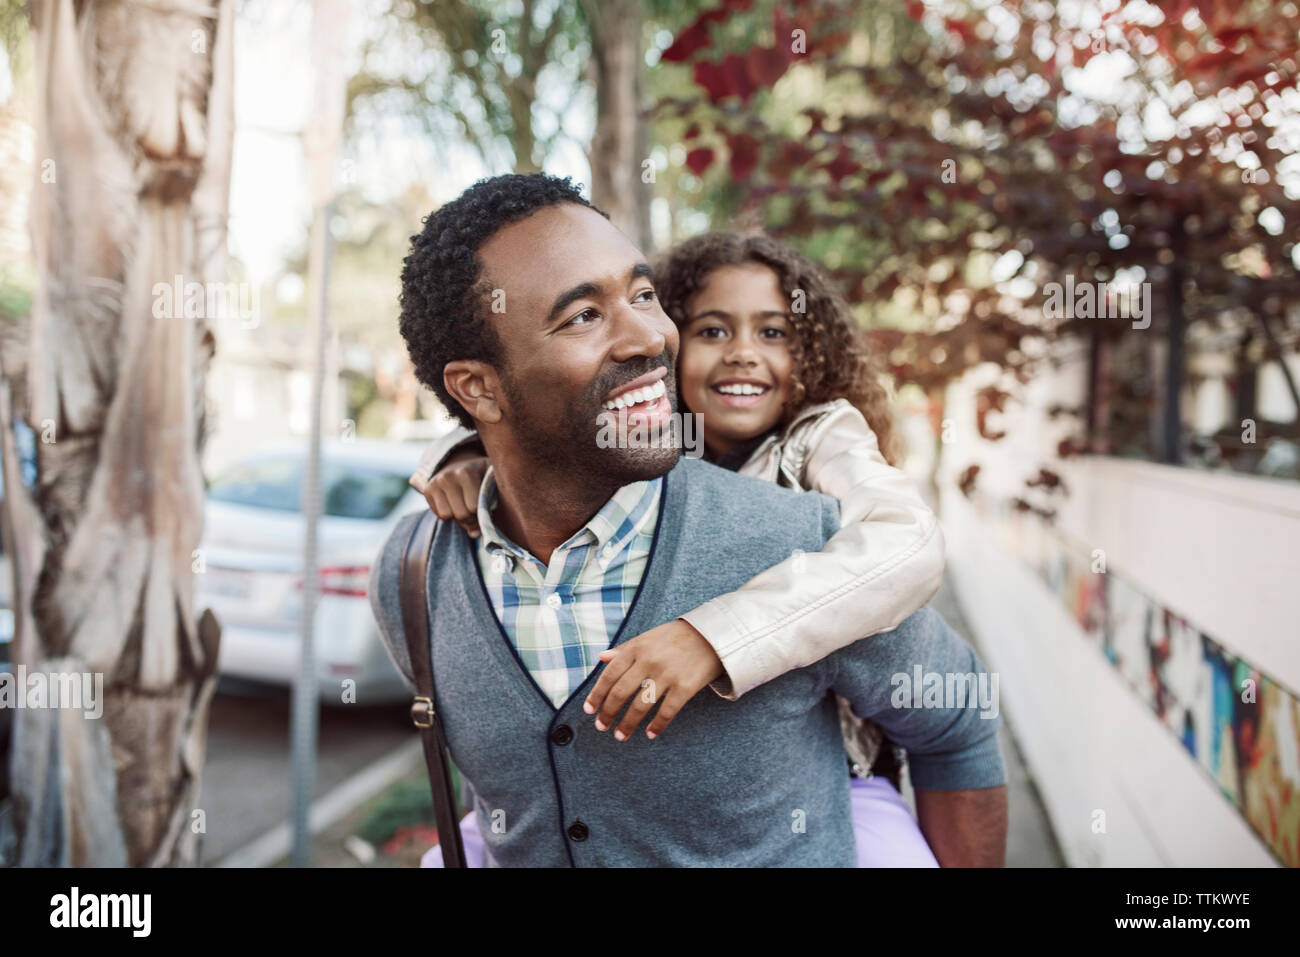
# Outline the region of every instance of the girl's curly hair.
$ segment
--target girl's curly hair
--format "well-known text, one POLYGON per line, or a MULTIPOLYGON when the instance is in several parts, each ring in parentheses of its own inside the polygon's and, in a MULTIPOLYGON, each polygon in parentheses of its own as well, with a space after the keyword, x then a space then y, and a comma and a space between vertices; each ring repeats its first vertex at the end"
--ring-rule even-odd
POLYGON ((710 273, 721 267, 754 263, 768 267, 775 273, 787 302, 797 303, 796 291, 803 291, 804 312, 789 310, 794 333, 790 341, 794 367, 791 397, 782 411, 781 426, 787 425, 802 408, 842 397, 859 410, 875 434, 883 457, 892 465, 898 462, 897 440, 888 395, 881 381, 883 363, 866 349, 863 338, 847 304, 820 267, 786 245, 766 236, 708 233, 688 240, 671 249, 655 268, 655 287, 664 310, 681 329, 687 322, 687 303, 705 284, 710 273))

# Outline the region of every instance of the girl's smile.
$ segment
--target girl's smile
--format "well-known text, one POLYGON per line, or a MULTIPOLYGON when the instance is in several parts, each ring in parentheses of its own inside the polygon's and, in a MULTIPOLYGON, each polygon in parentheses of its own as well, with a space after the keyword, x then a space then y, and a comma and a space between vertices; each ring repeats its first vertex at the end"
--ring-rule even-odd
POLYGON ((761 402, 765 396, 772 392, 772 385, 752 378, 727 378, 711 384, 710 388, 719 396, 719 401, 736 409, 753 407, 761 402))

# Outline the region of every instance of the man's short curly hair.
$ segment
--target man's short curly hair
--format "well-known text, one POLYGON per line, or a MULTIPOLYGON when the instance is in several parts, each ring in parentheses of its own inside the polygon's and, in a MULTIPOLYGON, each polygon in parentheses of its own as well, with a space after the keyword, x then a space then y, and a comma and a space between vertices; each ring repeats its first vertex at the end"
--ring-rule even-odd
POLYGON ((412 247, 402 266, 399 327, 420 382, 431 388, 446 407, 467 428, 475 427, 471 417, 443 386, 443 368, 449 362, 459 359, 477 359, 500 366, 503 358, 501 343, 488 320, 491 289, 485 281, 477 251, 500 229, 544 208, 562 203, 575 203, 606 215, 586 200, 570 179, 533 173, 502 175, 478 181, 457 198, 425 217, 423 232, 412 237, 412 247))

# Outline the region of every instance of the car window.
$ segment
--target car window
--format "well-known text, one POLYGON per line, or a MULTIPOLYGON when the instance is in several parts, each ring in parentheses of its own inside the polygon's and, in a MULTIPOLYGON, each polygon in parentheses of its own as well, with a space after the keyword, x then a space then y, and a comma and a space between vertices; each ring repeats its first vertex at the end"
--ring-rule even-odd
MULTIPOLYGON (((408 489, 407 474, 361 463, 340 463, 327 461, 322 463, 323 514, 334 517, 377 520, 385 517, 392 511, 408 489)), ((302 460, 283 457, 263 459, 238 465, 211 482, 207 496, 216 501, 267 509, 301 512, 302 460)))
POLYGON ((302 478, 302 460, 285 457, 259 460, 238 465, 214 480, 209 486, 208 495, 212 500, 248 506, 285 511, 300 511, 300 498, 302 478))
POLYGON ((323 510, 325 515, 364 519, 381 519, 388 515, 407 491, 409 473, 397 474, 385 470, 348 465, 346 468, 327 464, 325 468, 323 510))

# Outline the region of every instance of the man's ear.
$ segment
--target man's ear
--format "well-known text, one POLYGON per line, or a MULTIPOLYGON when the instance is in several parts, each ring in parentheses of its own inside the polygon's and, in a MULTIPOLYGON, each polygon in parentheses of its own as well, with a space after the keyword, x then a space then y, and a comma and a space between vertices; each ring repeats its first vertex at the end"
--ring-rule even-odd
POLYGON ((494 368, 489 364, 480 360, 465 359, 448 362, 444 367, 443 374, 444 386, 450 395, 460 403, 472 418, 480 422, 495 423, 502 419, 502 411, 498 398, 502 396, 501 384, 494 368))

